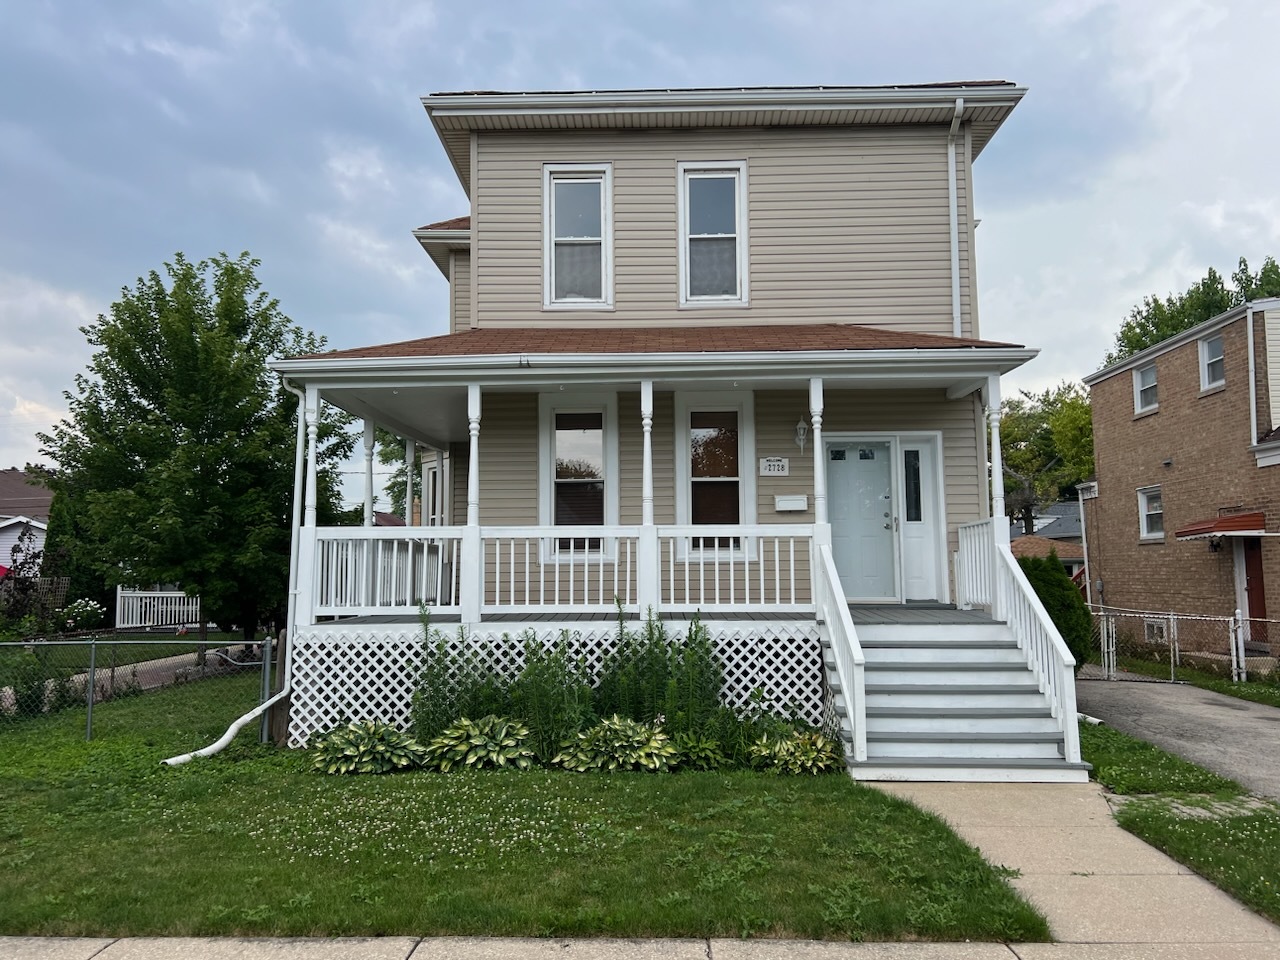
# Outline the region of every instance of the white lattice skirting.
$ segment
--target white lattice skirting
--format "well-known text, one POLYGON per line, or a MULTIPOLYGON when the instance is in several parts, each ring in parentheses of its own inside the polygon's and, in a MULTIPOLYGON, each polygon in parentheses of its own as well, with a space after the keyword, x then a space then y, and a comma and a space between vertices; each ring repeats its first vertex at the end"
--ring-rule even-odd
MULTIPOLYGON (((412 697, 424 667, 425 653, 421 630, 414 626, 395 627, 327 625, 300 632, 292 647, 293 675, 289 731, 289 746, 303 747, 312 735, 351 720, 377 720, 408 728, 412 697)), ((724 700, 731 706, 745 706, 757 689, 768 707, 792 712, 815 726, 823 720, 822 658, 817 624, 803 621, 709 621, 705 623, 724 670, 724 700)), ((466 652, 509 680, 519 674, 524 664, 524 643, 529 634, 518 631, 477 630, 461 638, 457 632, 443 634, 452 654, 466 652)), ((567 625, 569 653, 582 659, 595 678, 618 642, 616 625, 602 622, 599 626, 567 625)), ((546 648, 552 648, 566 633, 566 627, 539 623, 533 636, 546 648)), ((670 635, 684 637, 687 624, 668 624, 670 635)))

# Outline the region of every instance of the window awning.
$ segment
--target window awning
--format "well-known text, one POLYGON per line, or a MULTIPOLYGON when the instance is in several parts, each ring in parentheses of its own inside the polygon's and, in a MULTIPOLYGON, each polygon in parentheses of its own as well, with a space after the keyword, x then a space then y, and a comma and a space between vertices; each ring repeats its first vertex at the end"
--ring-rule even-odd
POLYGON ((1252 512, 1218 517, 1196 522, 1175 531, 1174 535, 1177 540, 1191 540, 1211 538, 1231 538, 1268 536, 1265 527, 1265 512, 1252 512))

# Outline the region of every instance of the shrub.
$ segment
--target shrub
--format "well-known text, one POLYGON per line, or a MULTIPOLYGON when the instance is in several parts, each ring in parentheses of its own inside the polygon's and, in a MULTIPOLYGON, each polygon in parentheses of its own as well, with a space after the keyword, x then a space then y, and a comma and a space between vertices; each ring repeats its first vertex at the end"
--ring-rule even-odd
POLYGON ((374 721, 361 721, 346 724, 318 737, 313 744, 313 770, 328 774, 380 774, 421 766, 428 753, 416 740, 388 724, 374 721))
POLYGON ((721 706, 720 698, 723 682, 723 670, 712 645, 709 632, 696 615, 690 624, 688 635, 672 647, 669 660, 669 675, 663 713, 666 719, 664 726, 674 733, 699 733, 704 729, 711 718, 721 706))
POLYGON ((654 772, 666 772, 678 761, 676 746, 657 724, 647 724, 614 715, 567 742, 552 762, 573 771, 628 770, 646 770, 654 772))
POLYGON ((727 761, 720 749, 719 743, 711 738, 692 733, 680 733, 675 735, 674 742, 677 749, 680 766, 695 770, 714 770, 725 766, 727 761))
POLYGON ((102 626, 106 621, 106 610, 103 605, 91 599, 83 598, 72 602, 57 613, 56 618, 61 628, 68 631, 81 630, 89 630, 102 626))
POLYGON ((716 740, 728 764, 734 766, 748 766, 751 762, 750 748, 762 737, 782 738, 790 735, 795 728, 793 724, 766 709, 762 693, 758 690, 753 692, 748 706, 735 708, 722 706, 710 717, 703 731, 703 735, 716 740))
POLYGON ((462 653, 451 653, 447 640, 440 631, 430 629, 424 618, 424 641, 425 665, 412 701, 411 723, 415 736, 424 743, 438 736, 449 726, 465 716, 508 715, 510 706, 508 684, 490 665, 487 646, 472 648, 467 645, 465 631, 460 631, 458 646, 462 653))
POLYGON ((815 775, 844 768, 845 763, 841 750, 836 742, 815 731, 795 731, 788 736, 780 737, 762 736, 750 749, 753 766, 778 773, 815 775))
POLYGON ((543 649, 531 632, 525 639, 526 664, 520 675, 511 685, 509 692, 512 715, 528 726, 530 746, 540 761, 548 764, 557 753, 562 743, 577 734, 592 718, 592 691, 585 666, 569 656, 567 634, 562 636, 555 648, 549 651, 543 649))
POLYGON ((1092 630, 1092 621, 1086 604, 1078 589, 1067 574, 1054 551, 1046 558, 1023 557, 1018 561, 1024 573, 1075 659, 1077 672, 1089 656, 1092 630))
POLYGON ((510 719, 490 715, 474 721, 464 718, 452 725, 431 742, 427 749, 427 765, 446 773, 459 764, 476 769, 511 766, 520 769, 527 769, 533 764, 534 752, 526 743, 529 736, 529 728, 510 719))

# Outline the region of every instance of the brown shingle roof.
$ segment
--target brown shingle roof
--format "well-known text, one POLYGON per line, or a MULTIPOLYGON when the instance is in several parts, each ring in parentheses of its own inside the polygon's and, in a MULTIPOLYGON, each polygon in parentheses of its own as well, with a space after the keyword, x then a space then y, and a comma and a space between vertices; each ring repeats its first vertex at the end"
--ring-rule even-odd
MULTIPOLYGON (((29 483, 27 474, 16 467, 0 470, 0 518, 19 515, 44 522, 48 520, 53 494, 48 488, 29 483)), ((0 561, 6 561, 7 557, 0 557, 0 561)))
POLYGON ((1010 545, 1011 551, 1015 557, 1048 557, 1052 551, 1060 560, 1067 561, 1084 561, 1084 552, 1081 544, 1068 541, 1059 541, 1033 535, 1025 535, 1013 540, 1010 545))
POLYGON ((443 231, 466 230, 470 229, 470 216, 462 216, 442 221, 431 223, 418 228, 419 231, 443 231))
POLYGON ((892 350, 1020 347, 1015 344, 891 330, 867 326, 840 324, 759 324, 736 326, 688 326, 613 328, 574 327, 552 328, 482 328, 445 335, 310 355, 305 358, 348 359, 533 354, 602 354, 826 351, 831 350, 892 350))

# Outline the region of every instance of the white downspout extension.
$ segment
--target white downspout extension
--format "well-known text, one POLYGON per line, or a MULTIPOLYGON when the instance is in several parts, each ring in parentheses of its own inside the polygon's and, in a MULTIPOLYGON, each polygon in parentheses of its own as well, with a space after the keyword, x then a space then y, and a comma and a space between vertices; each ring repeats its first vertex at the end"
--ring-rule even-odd
POLYGON ((1254 308, 1252 302, 1247 303, 1246 318, 1248 364, 1250 418, 1250 447, 1258 444, 1258 420, 1254 326, 1254 308))
POLYGON ((964 98, 956 98, 955 110, 948 135, 947 144, 949 215, 951 269, 953 336, 962 337, 959 242, 958 227, 958 205, 956 143, 964 111, 964 98))
POLYGON ((1090 577, 1090 570, 1083 492, 1078 486, 1077 490, 1081 528, 1082 546, 1084 557, 1084 564, 1086 595, 1086 603, 1092 606, 1092 585, 1090 577))
MULTIPOLYGON (((284 388, 299 398, 295 449, 295 466, 291 523, 292 528, 286 620, 286 639, 291 640, 295 636, 297 597, 297 561, 298 557, 303 479, 303 456, 305 449, 305 394, 282 377, 281 382, 284 388)), ((292 642, 286 648, 284 673, 280 691, 251 711, 235 721, 218 741, 202 749, 166 759, 162 763, 171 766, 182 765, 197 757, 207 757, 218 753, 228 746, 241 729, 264 714, 269 708, 291 694, 291 682, 293 651, 292 642)))

